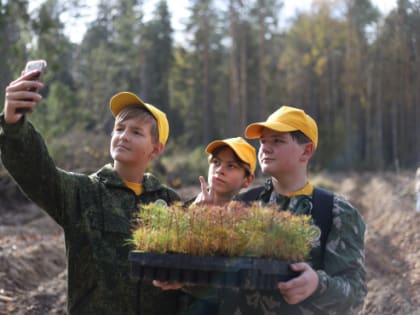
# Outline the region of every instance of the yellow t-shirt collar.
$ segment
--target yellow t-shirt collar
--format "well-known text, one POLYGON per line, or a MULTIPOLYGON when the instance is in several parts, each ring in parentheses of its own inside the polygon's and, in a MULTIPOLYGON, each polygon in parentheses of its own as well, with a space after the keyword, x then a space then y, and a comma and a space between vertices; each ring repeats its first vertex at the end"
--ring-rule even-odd
POLYGON ((140 183, 135 182, 131 182, 124 180, 125 185, 129 188, 138 196, 143 192, 143 185, 140 183))
POLYGON ((312 184, 308 181, 305 186, 301 189, 297 191, 293 192, 290 193, 286 195, 286 196, 290 198, 291 197, 299 195, 312 195, 314 189, 312 184))

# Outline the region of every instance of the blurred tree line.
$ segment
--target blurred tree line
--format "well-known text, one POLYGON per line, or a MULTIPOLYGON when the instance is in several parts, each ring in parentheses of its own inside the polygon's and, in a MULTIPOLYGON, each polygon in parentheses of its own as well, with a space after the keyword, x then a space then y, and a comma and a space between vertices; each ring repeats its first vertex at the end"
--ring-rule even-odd
MULTIPOLYGON (((47 59, 49 67, 44 79, 44 99, 31 118, 49 142, 54 142, 53 155, 63 158, 63 142, 73 136, 83 140, 102 135, 107 141, 90 144, 91 160, 107 154, 109 134, 114 123, 108 107, 109 98, 118 91, 129 90, 139 94, 145 101, 156 105, 166 112, 171 124, 171 134, 166 155, 175 156, 201 148, 213 139, 242 135, 247 124, 264 119, 281 105, 290 105, 302 108, 318 120, 320 132, 320 146, 315 157, 315 169, 359 169, 380 170, 398 167, 408 168, 415 167, 420 159, 420 0, 398 0, 396 8, 385 17, 369 0, 314 1, 311 9, 293 17, 288 28, 280 28, 283 2, 279 0, 229 0, 223 1, 189 0, 189 16, 180 40, 175 41, 167 1, 157 1, 152 15, 146 21, 143 0, 99 0, 96 19, 90 23, 81 43, 72 43, 64 31, 63 13, 77 20, 87 3, 81 0, 46 0, 33 12, 28 12, 28 0, 0 0, 1 97, 5 96, 4 87, 20 73, 27 59, 47 59)), ((82 146, 77 140, 72 146, 82 146)))

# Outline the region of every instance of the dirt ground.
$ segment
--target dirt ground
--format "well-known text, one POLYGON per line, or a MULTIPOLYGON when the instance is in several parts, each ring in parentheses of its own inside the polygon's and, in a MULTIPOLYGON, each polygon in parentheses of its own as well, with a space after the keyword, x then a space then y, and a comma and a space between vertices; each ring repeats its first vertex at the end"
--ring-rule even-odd
MULTIPOLYGON (((343 195, 359 208, 368 226, 366 237, 366 258, 368 273, 368 283, 369 291, 362 314, 383 315, 420 315, 420 213, 415 213, 414 186, 413 179, 415 174, 380 174, 344 175, 318 175, 314 180, 326 183, 337 192, 343 195)), ((0 177, 0 315, 19 314, 34 315, 65 314, 66 296, 66 268, 63 231, 42 210, 24 198, 10 179, 6 177, 0 177)), ((179 191, 183 195, 192 195, 191 190, 179 191)))

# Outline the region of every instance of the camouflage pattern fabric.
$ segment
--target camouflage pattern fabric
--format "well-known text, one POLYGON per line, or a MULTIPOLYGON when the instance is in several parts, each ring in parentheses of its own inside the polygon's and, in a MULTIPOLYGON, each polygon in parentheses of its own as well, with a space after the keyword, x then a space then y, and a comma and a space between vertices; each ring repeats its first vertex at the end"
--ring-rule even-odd
MULTIPOLYGON (((309 262, 317 273, 319 277, 319 284, 314 294, 304 301, 296 305, 290 305, 284 301, 278 289, 271 291, 260 291, 242 290, 238 292, 225 290, 222 294, 219 314, 250 315, 272 315, 276 314, 299 315, 333 315, 356 314, 361 308, 367 293, 364 248, 364 239, 365 225, 358 211, 341 197, 334 195, 333 208, 333 221, 326 245, 324 261, 321 261, 321 255, 320 242, 316 242, 311 250, 309 262)), ((266 204, 273 200, 279 205, 279 209, 285 209, 297 214, 310 214, 312 204, 305 195, 300 195, 289 198, 277 195, 273 191, 271 180, 267 180, 264 190, 258 198, 262 204, 266 204)), ((240 194, 237 199, 240 200, 240 194)))
MULTIPOLYGON (((65 233, 66 253, 68 260, 68 314, 73 315, 127 315, 136 314, 137 297, 137 284, 129 278, 128 254, 132 247, 128 241, 131 235, 133 213, 137 211, 139 204, 145 204, 161 199, 169 203, 180 200, 179 196, 172 190, 164 186, 151 174, 144 174, 143 193, 137 197, 121 180, 109 164, 90 176, 68 172, 58 169, 49 155, 43 139, 26 118, 14 125, 5 125, 4 116, 0 116, 0 149, 3 163, 26 195, 43 209, 59 224, 63 227, 65 233)), ((181 307, 184 293, 180 291, 163 291, 143 282, 139 288, 141 299, 141 314, 174 314, 182 312, 181 307)))

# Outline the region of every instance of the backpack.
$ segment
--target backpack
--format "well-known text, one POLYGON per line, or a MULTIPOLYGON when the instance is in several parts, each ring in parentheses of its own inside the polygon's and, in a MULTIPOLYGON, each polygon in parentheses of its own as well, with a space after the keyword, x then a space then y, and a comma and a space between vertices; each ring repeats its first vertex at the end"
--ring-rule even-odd
MULTIPOLYGON (((321 232, 320 241, 321 251, 322 262, 325 251, 326 243, 331 228, 332 220, 333 198, 333 193, 327 190, 318 187, 314 187, 312 198, 313 207, 311 214, 315 224, 320 228, 321 232)), ((241 195, 240 200, 245 202, 249 202, 256 201, 265 188, 264 186, 253 188, 242 194, 241 195)))

